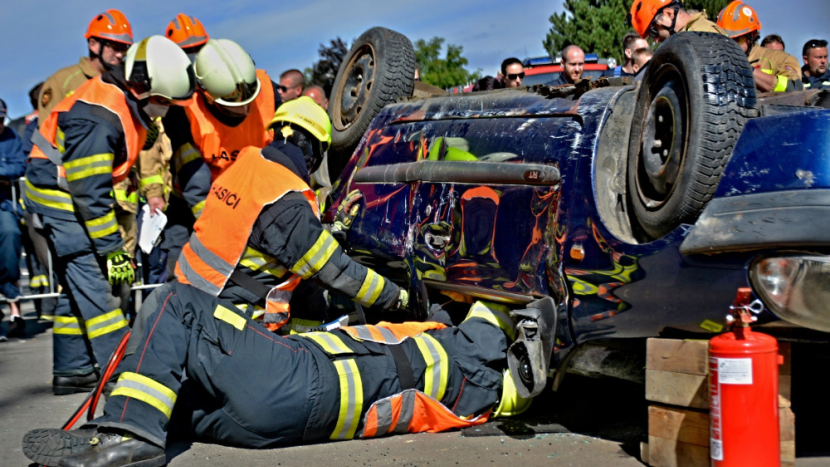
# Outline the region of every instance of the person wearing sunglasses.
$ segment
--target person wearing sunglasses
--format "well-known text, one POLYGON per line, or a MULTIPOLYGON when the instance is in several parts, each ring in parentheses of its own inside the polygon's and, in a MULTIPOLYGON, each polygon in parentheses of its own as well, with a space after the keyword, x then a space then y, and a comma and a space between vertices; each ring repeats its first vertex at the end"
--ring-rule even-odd
POLYGON ((504 87, 508 88, 519 87, 521 86, 525 75, 523 66, 520 60, 514 57, 511 57, 504 60, 501 65, 501 70, 504 87))
POLYGON ((287 102, 302 96, 305 88, 305 79, 303 73, 296 69, 291 69, 284 72, 280 75, 280 79, 278 87, 279 92, 282 102, 287 102))
POLYGON ((173 154, 170 164, 170 169, 174 182, 166 213, 168 219, 159 248, 167 254, 167 277, 173 277, 175 263, 182 248, 189 238, 195 222, 200 216, 212 183, 224 170, 235 162, 242 149, 248 146, 264 147, 273 140, 273 133, 266 130, 266 125, 281 102, 276 85, 264 70, 257 69, 251 56, 233 40, 210 38, 202 47, 195 60, 194 69, 199 85, 192 102, 186 107, 172 109, 162 122, 171 143, 173 154))
POLYGON ((170 105, 180 105, 191 97, 196 85, 191 63, 185 54, 176 44, 162 36, 151 36, 130 47, 124 59, 125 64, 87 81, 45 115, 40 129, 32 135, 33 146, 24 181, 23 198, 35 229, 47 239, 62 290, 55 311, 53 331, 53 393, 62 395, 91 390, 99 378, 94 366, 106 363, 128 328, 121 300, 113 286, 132 282, 135 268, 116 221, 114 186, 128 177, 144 146, 153 120, 164 115, 170 105))
POLYGON ((746 54, 750 64, 754 68, 753 75, 757 89, 762 92, 783 92, 803 89, 801 71, 796 58, 789 54, 779 50, 770 49, 757 45, 762 25, 759 17, 753 8, 739 0, 734 0, 725 7, 718 15, 718 25, 727 32, 728 36, 734 40, 746 54))
POLYGON ((803 76, 802 80, 805 89, 830 89, 830 70, 828 70, 828 44, 827 40, 813 39, 806 42, 803 48, 803 53, 804 67, 802 68, 803 76))
POLYGON ((637 33, 643 38, 649 37, 656 42, 662 42, 677 33, 687 31, 708 32, 726 35, 724 31, 713 22, 709 20, 705 11, 699 12, 692 10, 685 10, 682 0, 634 0, 629 15, 629 21, 637 33))

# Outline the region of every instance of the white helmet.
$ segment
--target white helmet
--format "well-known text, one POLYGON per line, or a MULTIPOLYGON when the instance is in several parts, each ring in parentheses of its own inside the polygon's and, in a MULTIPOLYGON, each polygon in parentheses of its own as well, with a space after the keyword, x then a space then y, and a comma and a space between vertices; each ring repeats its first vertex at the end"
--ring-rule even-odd
POLYGON ((237 107, 246 105, 253 101, 259 94, 261 85, 256 75, 255 65, 249 54, 238 44, 228 39, 210 39, 199 52, 195 64, 195 74, 204 90, 219 104, 230 107, 237 107))
POLYGON ((190 60, 178 45, 172 41, 160 35, 154 35, 132 45, 128 50, 124 60, 126 81, 138 99, 145 99, 154 96, 162 97, 172 100, 187 100, 195 90, 195 77, 190 60))

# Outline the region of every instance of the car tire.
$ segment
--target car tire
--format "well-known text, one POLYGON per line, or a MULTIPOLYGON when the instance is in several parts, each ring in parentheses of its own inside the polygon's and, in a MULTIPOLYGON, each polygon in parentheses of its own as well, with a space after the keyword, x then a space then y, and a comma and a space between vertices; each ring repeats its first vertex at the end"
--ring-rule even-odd
POLYGON ((734 41, 722 35, 710 33, 687 32, 671 36, 658 48, 649 64, 639 91, 633 119, 628 154, 628 190, 635 222, 648 240, 662 237, 683 223, 693 223, 716 190, 721 175, 747 119, 757 116, 756 90, 752 70, 744 53, 734 41))
MULTIPOLYGON (((347 152, 349 156, 361 139, 371 122, 384 106, 395 101, 400 97, 411 96, 414 88, 415 54, 412 43, 406 36, 386 28, 376 27, 365 31, 355 42, 343 60, 336 77, 332 89, 329 110, 329 115, 332 121, 332 141, 331 146, 339 156, 347 152)), ((335 179, 340 172, 331 174, 335 179)))

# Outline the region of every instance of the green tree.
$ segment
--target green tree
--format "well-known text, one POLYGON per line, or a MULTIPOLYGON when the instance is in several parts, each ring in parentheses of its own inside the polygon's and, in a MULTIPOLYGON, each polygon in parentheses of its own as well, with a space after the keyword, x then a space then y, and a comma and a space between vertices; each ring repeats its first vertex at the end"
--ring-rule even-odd
POLYGON ((481 78, 480 69, 475 72, 468 71, 465 67, 468 63, 467 59, 462 56, 463 46, 448 44, 445 58, 441 58, 441 53, 445 39, 438 37, 434 37, 428 41, 420 39, 415 42, 415 56, 420 69, 420 80, 426 83, 445 89, 454 86, 468 83, 481 78))
MULTIPOLYGON (((565 12, 555 13, 549 18, 552 25, 543 43, 551 57, 556 57, 565 46, 572 44, 578 45, 588 53, 596 53, 601 57, 615 57, 618 63, 622 63, 622 38, 631 29, 625 22, 633 0, 564 0, 565 12)), ((714 20, 718 12, 727 5, 729 0, 686 0, 685 9, 706 10, 710 18, 714 20)))
POLYGON ((339 67, 343 59, 348 52, 348 44, 338 36, 334 39, 330 40, 330 45, 326 46, 322 44, 319 45, 318 51, 320 59, 309 68, 305 68, 304 73, 307 85, 314 84, 320 85, 324 90, 327 96, 330 96, 331 90, 339 67))

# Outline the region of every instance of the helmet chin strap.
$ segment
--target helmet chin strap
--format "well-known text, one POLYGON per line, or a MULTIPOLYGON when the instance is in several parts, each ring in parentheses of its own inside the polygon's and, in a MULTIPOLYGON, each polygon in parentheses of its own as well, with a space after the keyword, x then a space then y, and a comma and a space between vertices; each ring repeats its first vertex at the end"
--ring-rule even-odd
POLYGON ((681 5, 675 4, 673 7, 674 14, 672 20, 671 24, 667 29, 670 35, 670 36, 675 34, 677 33, 676 28, 676 24, 678 13, 680 6, 681 5))
POLYGON ((106 72, 113 70, 113 66, 104 61, 102 56, 100 52, 104 47, 104 43, 101 39, 95 38, 95 40, 99 45, 99 53, 95 53, 90 47, 89 50, 89 56, 90 60, 96 60, 100 63, 106 72))

